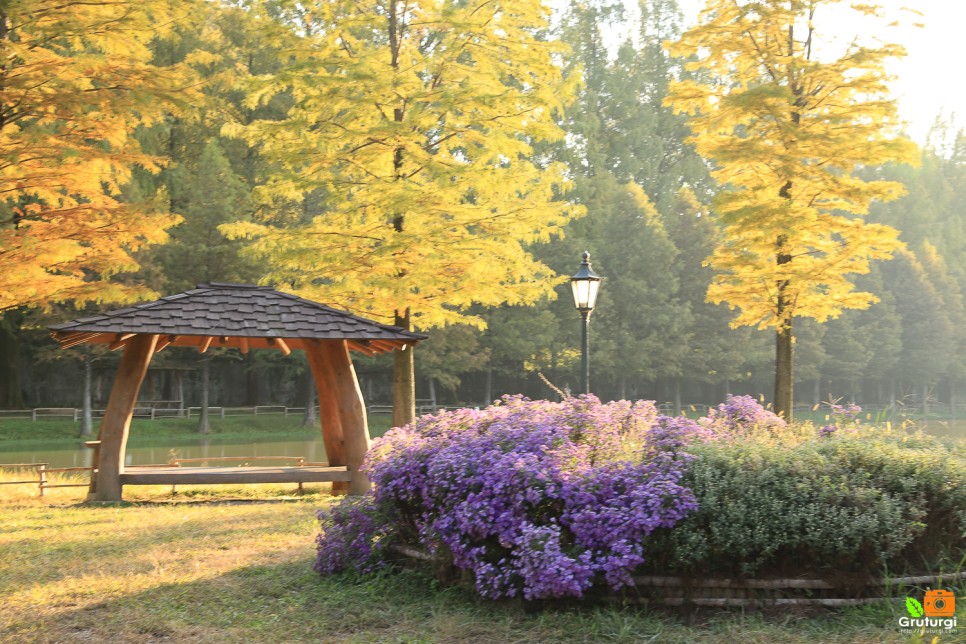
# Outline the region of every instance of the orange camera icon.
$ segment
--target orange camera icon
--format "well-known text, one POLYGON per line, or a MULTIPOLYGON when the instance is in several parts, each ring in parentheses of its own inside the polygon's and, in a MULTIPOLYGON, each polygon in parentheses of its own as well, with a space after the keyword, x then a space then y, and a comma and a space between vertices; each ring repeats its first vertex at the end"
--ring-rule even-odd
POLYGON ((952 592, 945 590, 929 590, 925 592, 923 604, 924 614, 928 617, 953 617, 955 614, 955 597, 952 592))

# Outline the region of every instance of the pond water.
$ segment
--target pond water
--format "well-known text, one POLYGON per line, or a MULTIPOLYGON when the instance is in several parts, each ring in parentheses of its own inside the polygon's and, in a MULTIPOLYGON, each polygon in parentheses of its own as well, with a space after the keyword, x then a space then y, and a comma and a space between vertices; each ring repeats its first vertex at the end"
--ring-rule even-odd
MULTIPOLYGON (((237 443, 221 442, 215 439, 180 440, 176 443, 140 445, 135 442, 129 443, 126 454, 126 465, 164 464, 172 458, 204 458, 270 456, 289 456, 304 457, 307 462, 324 462, 327 457, 322 437, 318 439, 282 441, 266 441, 237 443)), ((23 443, 12 442, 0 445, 0 463, 47 463, 52 467, 90 467, 92 459, 92 450, 86 447, 79 441, 38 442, 23 443)), ((211 466, 238 466, 240 461, 212 462, 211 466)), ((258 465, 280 465, 286 462, 258 461, 258 465)))
MULTIPOLYGON (((220 441, 216 438, 182 439, 176 442, 149 445, 139 444, 134 440, 127 446, 126 464, 131 465, 161 464, 168 462, 173 456, 179 458, 194 458, 288 456, 304 457, 309 462, 326 462, 326 453, 323 441, 319 438, 282 441, 229 442, 220 441)), ((49 463, 50 467, 87 467, 91 465, 92 451, 80 441, 54 441, 45 443, 29 442, 22 443, 12 442, 0 444, 0 463, 49 463)), ((926 431, 935 435, 958 438, 966 440, 966 420, 951 421, 931 421, 922 425, 926 431)), ((240 461, 212 462, 211 466, 238 466, 240 461)), ((263 465, 280 465, 286 463, 266 461, 257 463, 263 465)))

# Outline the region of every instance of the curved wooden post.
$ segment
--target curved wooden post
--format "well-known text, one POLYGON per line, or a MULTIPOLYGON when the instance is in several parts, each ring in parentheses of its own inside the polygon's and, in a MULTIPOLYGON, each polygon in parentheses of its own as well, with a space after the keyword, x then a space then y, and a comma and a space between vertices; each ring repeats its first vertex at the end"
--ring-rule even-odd
MULTIPOLYGON (((347 464, 345 452, 342 421, 339 412, 339 403, 335 375, 324 353, 322 341, 314 339, 304 339, 303 344, 316 386, 319 401, 321 430, 326 451, 328 464, 332 466, 343 466, 347 464)), ((333 482, 333 493, 345 493, 348 487, 341 482, 333 482)))
POLYGON ((321 350, 321 356, 328 368, 337 400, 337 412, 341 422, 344 450, 347 467, 353 475, 349 487, 349 494, 364 494, 369 488, 368 478, 359 471, 370 445, 366 411, 358 380, 349 353, 348 344, 344 339, 334 341, 323 341, 318 345, 321 350))
POLYGON ((123 472, 128 434, 139 391, 158 341, 159 335, 138 334, 131 338, 124 350, 100 428, 98 437, 99 443, 95 465, 97 469, 87 500, 117 502, 122 501, 122 487, 119 476, 123 472))

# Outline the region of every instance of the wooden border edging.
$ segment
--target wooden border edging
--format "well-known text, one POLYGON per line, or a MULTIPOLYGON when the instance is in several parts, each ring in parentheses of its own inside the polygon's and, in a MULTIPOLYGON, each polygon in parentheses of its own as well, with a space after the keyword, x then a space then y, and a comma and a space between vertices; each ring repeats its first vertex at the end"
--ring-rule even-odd
MULTIPOLYGON (((821 579, 803 579, 799 578, 779 579, 750 579, 746 580, 725 578, 691 578, 668 576, 641 576, 632 578, 636 586, 699 588, 731 588, 754 589, 834 589, 838 587, 821 579)), ((863 585, 867 587, 906 585, 935 582, 938 578, 949 579, 966 579, 966 571, 948 575, 912 576, 884 579, 871 579, 863 585)))
MULTIPOLYGON (((840 590, 840 587, 821 579, 788 578, 779 579, 692 578, 677 576, 644 575, 633 577, 634 587, 638 589, 661 588, 695 591, 715 589, 764 590, 780 591, 785 590, 840 590)), ((690 605, 714 607, 824 606, 829 607, 853 606, 895 600, 889 597, 853 597, 849 598, 815 597, 667 597, 657 598, 623 596, 614 596, 611 600, 619 603, 667 605, 676 606, 690 605)), ((941 580, 966 580, 966 571, 947 574, 911 576, 870 579, 861 586, 868 590, 924 584, 933 584, 941 580)), ((407 545, 394 544, 388 547, 391 551, 412 559, 431 563, 437 560, 429 553, 407 545)))

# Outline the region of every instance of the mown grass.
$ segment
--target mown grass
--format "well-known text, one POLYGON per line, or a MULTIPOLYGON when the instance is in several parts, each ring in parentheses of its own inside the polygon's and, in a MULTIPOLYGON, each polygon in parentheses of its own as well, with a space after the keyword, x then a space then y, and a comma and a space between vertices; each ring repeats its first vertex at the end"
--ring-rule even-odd
MULTIPOLYGON (((318 424, 314 427, 303 427, 301 415, 245 415, 222 418, 214 416, 210 419, 211 427, 209 437, 221 440, 287 440, 319 436, 318 424)), ((67 419, 43 419, 33 422, 29 419, 7 419, 0 419, 0 452, 3 442, 42 442, 76 440, 80 431, 80 424, 67 419)), ((181 439, 196 439, 203 436, 197 432, 198 418, 185 418, 133 419, 131 429, 131 444, 148 443, 181 439)), ((373 415, 368 418, 371 436, 381 436, 389 427, 389 416, 373 415)), ((95 435, 99 421, 95 421, 95 435)))
POLYGON ((517 602, 487 602, 461 587, 440 588, 433 578, 415 570, 360 577, 344 576, 322 577, 311 571, 316 531, 315 510, 334 501, 322 484, 302 498, 292 496, 293 486, 197 487, 172 496, 169 488, 130 487, 125 490, 128 505, 99 507, 80 504, 84 489, 52 489, 43 500, 36 496, 36 487, 12 485, 0 489, 0 642, 112 641, 117 642, 188 641, 220 642, 680 642, 804 643, 905 642, 897 627, 901 606, 886 604, 839 610, 731 611, 678 611, 610 606, 527 607, 517 602))

